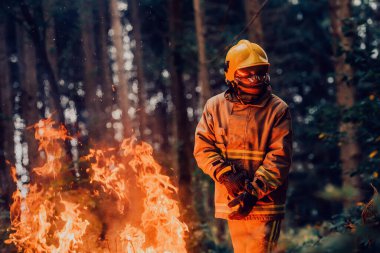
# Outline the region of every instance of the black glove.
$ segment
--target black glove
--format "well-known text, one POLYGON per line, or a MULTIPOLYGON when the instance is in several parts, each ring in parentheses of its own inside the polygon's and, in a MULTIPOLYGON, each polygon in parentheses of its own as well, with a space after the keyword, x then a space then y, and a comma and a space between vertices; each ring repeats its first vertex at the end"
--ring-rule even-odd
MULTIPOLYGON (((240 220, 245 218, 251 211, 256 203, 258 199, 256 196, 246 191, 245 191, 227 204, 231 208, 236 206, 239 205, 238 209, 229 214, 229 219, 236 220, 240 220)), ((245 180, 245 187, 246 189, 249 183, 250 186, 249 180, 245 180)))
POLYGON ((244 169, 236 170, 230 165, 225 164, 227 165, 221 166, 216 170, 215 174, 216 179, 225 186, 227 190, 229 195, 232 197, 237 197, 241 192, 245 190, 245 180, 248 179, 248 173, 244 169))

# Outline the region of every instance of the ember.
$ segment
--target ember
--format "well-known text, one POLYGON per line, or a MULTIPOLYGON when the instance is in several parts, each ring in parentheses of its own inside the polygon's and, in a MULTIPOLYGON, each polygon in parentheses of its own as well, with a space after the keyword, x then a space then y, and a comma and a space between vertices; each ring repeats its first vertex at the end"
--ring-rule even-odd
MULTIPOLYGON (((81 159, 89 162, 88 174, 91 182, 85 182, 75 187, 71 187, 73 182, 68 182, 65 166, 62 161, 64 154, 62 146, 64 140, 68 138, 66 130, 62 127, 56 127, 51 119, 47 119, 35 124, 36 138, 40 143, 39 149, 45 153, 45 163, 40 167, 33 169, 33 181, 29 185, 29 190, 26 196, 21 196, 20 190, 14 191, 11 209, 12 232, 6 243, 15 245, 18 250, 26 252, 51 252, 55 253, 80 252, 186 252, 184 237, 188 230, 186 225, 178 219, 180 215, 177 201, 172 198, 177 192, 177 188, 171 183, 169 177, 162 174, 161 167, 152 156, 153 150, 147 143, 137 144, 134 139, 125 139, 119 148, 91 149, 88 155, 81 159)), ((17 183, 16 171, 13 167, 13 180, 17 183)))

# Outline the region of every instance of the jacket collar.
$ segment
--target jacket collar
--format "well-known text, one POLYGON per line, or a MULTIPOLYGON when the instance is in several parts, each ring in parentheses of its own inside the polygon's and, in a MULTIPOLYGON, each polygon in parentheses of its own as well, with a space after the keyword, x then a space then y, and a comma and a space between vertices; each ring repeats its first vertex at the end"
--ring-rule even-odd
MULTIPOLYGON (((258 99, 248 104, 246 104, 247 106, 264 107, 271 98, 272 96, 272 89, 270 85, 267 88, 267 89, 263 95, 258 99)), ((239 100, 236 97, 231 87, 229 89, 225 91, 224 96, 227 101, 238 104, 241 104, 239 100)))

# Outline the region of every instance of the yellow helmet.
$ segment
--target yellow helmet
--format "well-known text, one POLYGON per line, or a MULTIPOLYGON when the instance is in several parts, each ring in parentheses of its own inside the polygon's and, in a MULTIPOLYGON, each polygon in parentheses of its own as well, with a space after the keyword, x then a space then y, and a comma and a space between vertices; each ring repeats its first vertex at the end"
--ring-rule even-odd
POLYGON ((237 44, 231 47, 227 53, 225 60, 225 76, 227 82, 232 82, 234 79, 235 70, 248 67, 261 65, 265 65, 269 66, 268 58, 265 52, 258 44, 252 43, 247 40, 240 40, 237 44))

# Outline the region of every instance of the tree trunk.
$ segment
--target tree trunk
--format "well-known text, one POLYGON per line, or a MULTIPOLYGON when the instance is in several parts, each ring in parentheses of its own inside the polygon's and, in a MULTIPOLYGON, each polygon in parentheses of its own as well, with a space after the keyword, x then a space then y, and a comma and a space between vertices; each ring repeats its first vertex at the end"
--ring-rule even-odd
MULTIPOLYGON (((344 35, 343 30, 343 21, 351 17, 351 2, 348 0, 329 0, 330 14, 332 33, 333 38, 334 60, 336 91, 336 101, 338 106, 342 107, 343 111, 351 108, 355 102, 355 95, 356 91, 353 82, 353 77, 354 69, 346 61, 348 52, 352 49, 352 40, 344 35), (343 54, 339 55, 340 48, 344 51, 343 54)), ((355 137, 357 128, 354 123, 342 121, 339 126, 339 130, 342 135, 340 142, 340 155, 342 174, 343 186, 352 186, 360 191, 360 182, 359 177, 350 177, 350 174, 358 168, 360 151, 359 146, 355 137)), ((358 201, 361 196, 360 195, 352 201, 358 201)))
POLYGON ((49 21, 48 22, 46 29, 46 44, 48 56, 48 58, 52 66, 53 70, 55 76, 58 77, 58 64, 57 55, 56 44, 54 19, 51 15, 54 3, 55 0, 46 0, 46 4, 44 4, 44 13, 45 19, 49 21))
POLYGON ((124 137, 128 136, 130 135, 131 127, 128 114, 129 105, 128 90, 128 81, 124 65, 125 63, 123 56, 124 55, 123 42, 123 38, 121 20, 120 13, 117 7, 118 0, 110 0, 110 8, 112 28, 113 31, 112 36, 113 45, 115 46, 116 50, 116 60, 117 70, 116 75, 118 79, 117 93, 118 103, 122 111, 122 119, 124 127, 124 137))
MULTIPOLYGON (((42 6, 43 14, 43 20, 46 20, 46 32, 45 30, 46 37, 45 41, 46 46, 47 56, 51 66, 53 73, 57 80, 59 76, 58 65, 57 52, 55 28, 54 19, 52 14, 53 10, 54 0, 46 0, 42 6)), ((50 107, 55 105, 54 97, 48 94, 51 90, 50 86, 47 93, 46 91, 44 83, 40 83, 39 97, 43 102, 43 106, 40 111, 42 112, 42 117, 48 117, 51 112, 55 112, 55 109, 50 107)), ((57 120, 56 114, 51 115, 57 120)))
MULTIPOLYGON (((259 15, 256 20, 249 26, 248 31, 248 37, 251 42, 259 44, 260 46, 264 46, 264 35, 262 27, 262 23, 259 15)), ((261 5, 259 0, 244 0, 245 5, 246 21, 247 23, 255 16, 259 9, 261 5)))
POLYGON ((100 108, 101 100, 97 95, 97 76, 95 43, 94 30, 93 17, 91 1, 84 1, 80 12, 81 18, 81 25, 82 47, 84 55, 84 85, 85 95, 84 100, 87 113, 86 122, 87 128, 88 126, 90 144, 92 140, 96 142, 100 140, 102 134, 105 130, 105 122, 102 117, 103 113, 100 108))
POLYGON ((27 128, 24 132, 24 137, 28 145, 28 149, 29 167, 33 168, 37 166, 39 160, 38 143, 34 136, 34 128, 30 127, 34 124, 38 122, 39 118, 39 112, 37 106, 37 100, 38 86, 36 72, 36 65, 34 48, 32 43, 26 35, 26 33, 22 27, 18 26, 17 29, 18 34, 17 38, 19 42, 19 54, 20 61, 19 61, 21 85, 22 89, 22 97, 21 102, 22 112, 22 116, 25 121, 27 128))
POLYGON ((207 100, 211 95, 209 79, 207 64, 206 55, 205 29, 204 22, 204 15, 201 6, 200 0, 193 0, 194 12, 196 28, 196 34, 198 49, 198 85, 201 89, 200 94, 200 107, 202 108, 207 100))
MULTIPOLYGON (((97 42, 98 48, 98 53, 99 77, 99 81, 102 88, 103 95, 102 98, 102 109, 104 110, 105 118, 105 122, 111 124, 113 120, 111 116, 111 113, 113 109, 114 101, 114 92, 111 72, 111 68, 110 57, 108 51, 108 33, 109 23, 106 15, 108 8, 105 0, 98 0, 98 7, 97 30, 98 38, 97 42)), ((106 135, 104 136, 106 141, 111 143, 115 140, 113 136, 114 132, 112 126, 111 128, 107 130, 106 135)))
POLYGON ((153 123, 155 127, 153 129, 153 133, 155 138, 153 140, 158 142, 160 144, 160 148, 158 154, 162 154, 160 161, 163 165, 164 168, 173 168, 174 166, 172 162, 172 157, 167 155, 171 152, 169 141, 170 135, 170 116, 167 109, 168 105, 167 103, 168 95, 167 87, 165 87, 165 82, 161 75, 155 82, 155 87, 157 90, 162 92, 164 100, 161 102, 157 103, 154 113, 155 117, 153 117, 153 123))
MULTIPOLYGON (((194 108, 200 108, 194 112, 201 112, 206 102, 211 96, 211 91, 207 64, 206 49, 205 27, 204 22, 205 18, 203 9, 201 5, 201 0, 193 0, 194 13, 198 51, 198 85, 200 88, 200 96, 199 103, 193 103, 194 108)), ((196 210, 199 215, 199 219, 201 223, 208 223, 208 227, 215 227, 214 222, 209 219, 214 215, 212 211, 213 209, 214 192, 210 190, 210 182, 201 172, 197 172, 195 178, 194 187, 196 187, 193 192, 197 192, 200 196, 196 199, 198 204, 196 210), (211 199, 212 203, 208 201, 211 199)), ((226 231, 225 223, 218 223, 218 230, 209 229, 210 233, 206 233, 209 231, 204 230, 204 234, 205 238, 214 238, 214 240, 220 237, 220 231, 226 231)), ((195 115, 194 119, 195 123, 199 120, 200 115, 195 115)))
POLYGON ((143 141, 145 139, 144 132, 146 125, 146 118, 145 103, 146 99, 145 82, 143 66, 143 54, 142 47, 143 47, 142 43, 139 13, 138 5, 137 0, 130 0, 131 7, 132 21, 133 31, 133 35, 136 42, 136 45, 134 58, 137 69, 138 94, 138 107, 137 111, 138 113, 139 129, 140 137, 143 141))
MULTIPOLYGON (((40 85, 44 85, 47 81, 51 90, 51 96, 53 100, 54 104, 54 110, 56 113, 58 121, 62 124, 66 124, 65 123, 64 113, 60 103, 60 93, 58 84, 56 80, 52 66, 49 60, 46 45, 46 26, 38 26, 41 24, 47 22, 44 18, 44 13, 42 3, 34 4, 31 12, 32 7, 28 6, 25 0, 19 0, 18 4, 19 4, 23 19, 27 23, 28 27, 27 31, 34 45, 34 47, 36 58, 37 80, 40 85)), ((69 140, 65 140, 65 146, 66 154, 69 160, 72 161, 71 146, 69 140)))
POLYGON ((197 218, 194 211, 192 188, 192 170, 194 166, 192 151, 192 144, 190 140, 191 133, 190 130, 190 126, 187 114, 187 109, 184 85, 182 76, 183 72, 182 66, 183 62, 180 52, 180 36, 182 36, 181 15, 181 1, 171 0, 169 2, 169 31, 170 37, 169 52, 169 67, 171 84, 171 95, 174 107, 174 116, 176 148, 176 156, 178 169, 179 185, 179 196, 184 218, 190 225, 190 231, 193 225, 197 223, 197 218))
MULTIPOLYGON (((12 86, 10 82, 9 56, 7 53, 7 41, 4 39, 0 39, 0 85, 1 89, 0 96, 0 192, 0 198, 5 200, 4 206, 8 208, 11 199, 13 184, 10 174, 10 167, 7 161, 14 165, 14 146, 13 139, 14 129, 12 117, 12 86)), ((6 34, 6 23, 0 21, 0 34, 6 34)))

